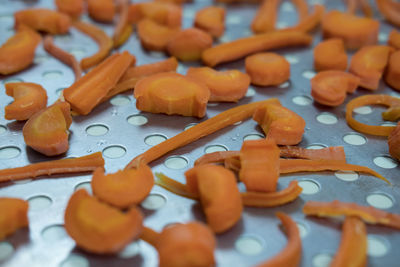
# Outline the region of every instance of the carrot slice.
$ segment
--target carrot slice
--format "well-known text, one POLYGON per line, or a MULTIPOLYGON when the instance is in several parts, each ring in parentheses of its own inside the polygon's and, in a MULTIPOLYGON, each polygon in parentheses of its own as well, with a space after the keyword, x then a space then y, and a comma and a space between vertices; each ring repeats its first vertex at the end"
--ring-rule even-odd
POLYGON ((115 4, 113 0, 87 0, 88 10, 89 16, 93 19, 100 22, 104 22, 107 23, 112 22, 116 12, 116 8, 115 4))
POLYGON ((181 26, 182 16, 182 7, 170 3, 154 1, 144 2, 139 3, 131 4, 129 8, 129 19, 130 23, 137 23, 144 18, 149 18, 160 24, 162 24, 173 28, 181 26))
POLYGON ((313 13, 309 14, 305 17, 304 18, 299 20, 299 21, 296 25, 282 29, 280 30, 283 31, 287 31, 291 30, 303 32, 305 33, 310 32, 316 28, 321 22, 324 14, 325 12, 325 7, 322 5, 317 5, 319 4, 315 5, 314 4, 314 8, 313 13))
POLYGON ((387 84, 388 84, 394 89, 400 91, 400 50, 398 50, 390 55, 388 66, 384 77, 387 84))
POLYGON ((153 20, 146 18, 142 20, 137 24, 137 28, 139 39, 140 37, 141 44, 146 50, 155 51, 166 51, 168 42, 174 38, 178 31, 178 29, 173 28, 163 25, 159 24, 153 20))
POLYGON ((22 82, 17 82, 15 83, 6 83, 5 86, 6 90, 6 94, 14 98, 14 102, 10 104, 5 107, 5 119, 10 120, 27 120, 33 115, 40 110, 46 107, 47 101, 47 94, 45 89, 41 86, 39 84, 22 82))
POLYGON ((380 80, 383 74, 383 72, 388 62, 391 51, 391 48, 388 46, 366 46, 363 47, 353 55, 350 65, 349 72, 359 77, 360 77, 360 86, 367 89, 374 90, 378 89, 380 80))
POLYGON ((29 224, 28 219, 28 202, 24 200, 15 198, 8 198, 2 197, 0 200, 0 211, 1 209, 0 218, 0 241, 4 239, 15 232, 19 229, 24 227, 28 227, 29 224))
POLYGON ((245 68, 251 79, 251 83, 260 86, 276 86, 285 82, 290 78, 290 63, 282 56, 278 54, 274 53, 259 53, 246 57, 245 62, 245 68))
POLYGON ((64 34, 68 32, 70 25, 71 21, 69 16, 59 12, 48 9, 40 8, 35 9, 27 9, 18 11, 14 13, 15 23, 15 29, 17 29, 22 25, 26 26, 37 31, 43 31, 52 34, 64 34))
POLYGON ((248 89, 250 82, 250 78, 248 75, 236 70, 217 71, 211 68, 207 67, 190 67, 187 72, 186 76, 194 79, 198 81, 206 84, 210 91, 210 102, 214 101, 229 102, 236 102, 243 97, 244 97, 248 89))
POLYGON ((82 115, 87 115, 107 94, 116 84, 127 68, 131 65, 135 57, 126 51, 121 53, 116 53, 109 57, 76 82, 69 87, 63 90, 64 99, 71 104, 72 109, 82 115), (103 78, 107 76, 107 80, 103 78))
POLYGON ((384 16, 387 21, 394 25, 398 27, 400 27, 400 4, 397 2, 392 1, 394 0, 375 0, 376 4, 380 13, 384 16))
POLYGON ((44 39, 43 46, 45 50, 56 58, 63 62, 65 64, 72 68, 73 71, 75 76, 75 80, 77 80, 81 77, 82 73, 81 67, 75 57, 71 54, 63 50, 55 45, 52 37, 48 35, 44 39))
POLYGON ((334 10, 327 13, 324 17, 322 21, 322 25, 323 35, 324 39, 333 38, 339 38, 343 39, 346 48, 349 49, 354 50, 366 45, 373 45, 377 43, 378 38, 379 26, 379 22, 375 20, 368 18, 359 17, 348 13, 341 12, 337 10, 334 10))
POLYGON ((355 203, 348 203, 335 200, 331 202, 326 202, 308 201, 303 207, 303 213, 310 216, 327 217, 350 216, 356 216, 358 217, 367 223, 372 224, 378 224, 390 227, 397 229, 400 229, 400 214, 391 213, 369 206, 362 206, 355 203))
POLYGON ((69 146, 68 141, 68 130, 72 121, 70 113, 70 105, 65 102, 56 102, 56 103, 34 114, 26 123, 23 128, 23 134, 26 145, 43 154, 49 156, 59 155, 67 151, 69 146))
POLYGON ((134 91, 134 96, 136 99, 136 107, 140 110, 154 113, 177 114, 185 116, 189 116, 204 117, 206 110, 206 105, 208 101, 210 93, 208 88, 205 85, 198 83, 194 80, 177 73, 159 73, 141 79, 137 84, 134 91))
POLYGON ((213 6, 208 6, 196 12, 194 23, 195 27, 199 28, 208 33, 213 37, 217 38, 221 37, 224 33, 225 29, 225 15, 226 11, 223 7, 213 6))
POLYGON ((196 28, 188 28, 181 31, 175 34, 172 39, 168 42, 167 46, 167 50, 170 55, 173 56, 182 61, 195 61, 201 59, 202 53, 207 49, 208 49, 212 46, 213 40, 211 35, 204 31, 196 28))
POLYGON ((263 1, 261 5, 258 9, 256 14, 252 21, 251 26, 252 31, 256 34, 270 32, 275 30, 275 24, 278 17, 278 13, 277 10, 281 2, 280 0, 266 0, 268 1, 263 1))
POLYGON ((141 231, 143 217, 138 208, 133 207, 124 213, 119 210, 108 205, 89 195, 85 189, 80 189, 71 196, 67 205, 64 218, 66 232, 74 239, 78 247, 90 252, 99 254, 110 253, 116 253, 124 248, 129 242, 138 237, 141 231))
POLYGON ((82 0, 55 0, 55 5, 56 3, 57 10, 70 16, 74 18, 77 18, 83 13, 84 9, 84 1, 82 0))
POLYGON ((95 42, 99 45, 99 49, 96 53, 91 56, 82 59, 80 63, 81 68, 85 70, 94 66, 99 63, 108 56, 113 46, 113 42, 111 38, 101 29, 91 24, 80 21, 74 21, 73 26, 78 30, 94 39, 95 42))
POLYGON ((279 32, 266 33, 243 38, 234 41, 221 44, 205 50, 202 55, 203 62, 208 66, 213 67, 221 63, 227 62, 239 59, 248 55, 251 54, 267 50, 287 47, 302 46, 306 46, 311 45, 312 37, 303 33, 295 31, 291 31, 279 32))
POLYGON ((345 71, 347 68, 348 57, 347 56, 343 40, 339 38, 333 38, 321 42, 315 46, 313 53, 314 53, 314 69, 317 71, 334 70, 338 70, 345 71))
POLYGON ((389 35, 388 41, 388 45, 393 47, 397 50, 399 50, 400 48, 400 32, 395 30, 392 30, 389 35))
POLYGON ((113 42, 114 48, 118 48, 126 42, 130 36, 133 30, 133 29, 132 25, 128 22, 129 18, 128 19, 129 13, 129 1, 127 0, 123 0, 119 7, 120 11, 120 12, 117 23, 114 29, 113 38, 113 42))
POLYGON ((392 157, 397 159, 400 160, 400 123, 399 121, 396 127, 391 133, 389 136, 388 140, 389 152, 392 157))
POLYGON ((35 51, 38 44, 40 43, 41 39, 40 35, 34 31, 28 28, 19 30, 3 44, 0 48, 0 74, 5 75, 11 74, 19 71, 23 70, 32 64, 34 57, 35 51))

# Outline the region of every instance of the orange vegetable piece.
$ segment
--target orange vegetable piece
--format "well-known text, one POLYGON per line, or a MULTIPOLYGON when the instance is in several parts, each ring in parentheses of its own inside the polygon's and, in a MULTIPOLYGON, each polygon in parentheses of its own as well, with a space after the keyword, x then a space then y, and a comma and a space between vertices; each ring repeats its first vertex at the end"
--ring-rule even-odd
POLYGON ((28 219, 28 207, 29 205, 27 201, 21 199, 13 198, 8 198, 2 197, 0 200, 0 211, 1 209, 0 218, 0 241, 4 239, 15 232, 19 229, 24 227, 28 227, 29 224, 28 219))
POLYGON ((224 43, 205 50, 202 55, 203 63, 208 66, 213 67, 221 63, 227 62, 239 59, 248 55, 251 54, 267 50, 289 47, 311 45, 312 37, 303 33, 295 31, 287 31, 285 32, 275 32, 260 34, 235 40, 231 42, 224 43))
POLYGON ((35 9, 27 9, 18 11, 14 13, 15 23, 15 29, 17 29, 21 26, 24 25, 28 27, 37 31, 43 31, 52 34, 64 34, 68 32, 71 22, 70 17, 60 12, 48 9, 40 8, 35 9))
POLYGON ((304 32, 304 33, 309 32, 313 30, 321 23, 323 16, 325 12, 325 7, 322 5, 317 5, 319 4, 315 5, 314 4, 314 8, 313 13, 309 14, 303 18, 300 18, 299 22, 295 25, 281 30, 281 31, 285 31, 292 30, 304 32))
POLYGON ((134 60, 134 56, 125 51, 121 53, 116 53, 109 57, 76 82, 69 87, 63 90, 64 99, 71 104, 72 109, 82 115, 87 115, 107 94, 117 83, 120 78, 129 66, 131 65, 134 60), (107 80, 103 78, 107 76, 107 80))
POLYGON ((337 106, 341 105, 344 101, 346 97, 347 93, 352 93, 356 90, 360 83, 360 78, 347 72, 334 70, 328 70, 326 71, 322 71, 316 74, 311 80, 311 94, 315 101, 323 105, 332 106, 337 106))
POLYGON ((167 50, 170 55, 175 57, 180 60, 185 61, 195 61, 201 59, 202 52, 211 47, 213 42, 212 36, 206 32, 196 28, 189 28, 180 31, 174 35, 172 39, 168 42, 167 46, 167 50))
POLYGON ((388 140, 389 152, 392 157, 398 159, 396 160, 400 160, 400 122, 398 122, 396 127, 391 133, 388 138, 388 140))
POLYGON ((82 0, 55 0, 55 3, 58 11, 66 14, 74 18, 77 18, 83 13, 84 9, 84 1, 82 0))
POLYGON ((268 1, 263 1, 261 5, 258 9, 256 14, 252 21, 251 26, 252 31, 256 34, 269 32, 275 30, 275 24, 278 17, 278 13, 277 10, 281 2, 280 0, 266 0, 268 1))
POLYGON ((209 90, 205 85, 198 83, 192 79, 179 74, 170 72, 172 73, 159 73, 141 79, 137 84, 134 91, 134 96, 136 99, 136 107, 140 110, 154 113, 177 114, 185 116, 193 116, 201 118, 205 115, 206 107, 210 94, 209 90))
POLYGON ((343 224, 341 242, 337 252, 330 265, 331 267, 352 266, 367 266, 367 232, 366 227, 363 221, 356 217, 346 217, 346 218, 343 224))
POLYGON ((400 91, 400 50, 398 50, 390 55, 388 66, 384 77, 387 84, 390 86, 394 89, 400 91))
POLYGON ((23 128, 23 134, 26 145, 39 152, 47 156, 52 156, 61 154, 67 151, 69 146, 68 141, 68 130, 72 121, 70 113, 70 105, 66 102, 56 102, 56 103, 34 114, 25 124, 23 128))
POLYGON ((315 46, 314 51, 314 68, 317 72, 321 71, 330 70, 336 70, 345 71, 347 68, 347 63, 348 59, 344 45, 343 39, 337 38, 333 38, 321 42, 315 46))
POLYGON ((39 84, 22 82, 18 82, 14 83, 6 83, 5 86, 6 90, 6 94, 13 97, 15 101, 5 107, 5 118, 8 120, 26 120, 30 118, 33 114, 46 107, 47 101, 47 94, 45 89, 41 86, 39 84))
POLYGON ((49 176, 53 174, 77 173, 93 171, 99 167, 104 167, 104 160, 100 151, 86 156, 74 158, 69 158, 58 160, 48 161, 36 163, 21 167, 0 170, 0 182, 14 181, 21 180, 29 178, 34 178, 45 175, 49 176))
POLYGON ((301 259, 302 245, 299 230, 295 221, 288 215, 282 212, 277 212, 276 216, 280 219, 288 237, 288 242, 285 248, 279 253, 272 258, 256 266, 258 267, 268 267, 291 266, 299 266, 301 259))
POLYGON ((99 254, 109 253, 108 254, 116 253, 121 250, 134 239, 138 237, 142 229, 143 216, 137 207, 132 207, 125 213, 100 201, 96 198, 89 195, 85 189, 80 189, 71 196, 67 205, 64 218, 66 232, 74 239, 78 247, 79 247, 89 252, 99 254))
POLYGON ((393 47, 397 50, 399 50, 400 48, 400 32, 395 30, 392 30, 389 35, 388 41, 388 45, 393 47))
POLYGON ((371 5, 369 4, 369 0, 347 0, 347 12, 351 14, 355 14, 358 9, 361 8, 365 16, 370 18, 371 17, 373 16, 373 11, 371 5))
POLYGON ((144 2, 131 4, 129 8, 129 19, 130 23, 137 23, 144 18, 148 18, 160 24, 168 26, 173 28, 181 26, 182 16, 182 7, 174 4, 164 2, 156 1, 152 1, 148 2, 144 2))
POLYGON ((116 8, 115 4, 113 0, 87 0, 88 10, 89 16, 93 19, 97 21, 107 23, 112 22, 116 12, 116 8))
POLYGON ((212 36, 216 38, 220 37, 224 34, 225 28, 225 14, 226 12, 224 8, 216 6, 209 6, 197 11, 194 21, 194 26, 208 33, 212 36))
POLYGON ((336 10, 332 10, 325 15, 322 21, 323 39, 334 38, 339 38, 343 39, 345 47, 348 49, 354 50, 366 45, 373 45, 377 43, 378 38, 379 26, 379 22, 375 20, 368 18, 359 17, 354 15, 336 10))
POLYGON ((250 77, 246 74, 243 73, 238 70, 217 71, 211 68, 207 67, 190 67, 187 72, 186 76, 194 79, 198 81, 206 84, 210 91, 210 97, 209 101, 237 102, 240 99, 244 97, 248 89, 250 82, 250 77))
POLYGON ((274 53, 259 53, 246 57, 245 61, 245 65, 246 71, 249 75, 251 79, 251 83, 255 85, 262 86, 275 86, 281 84, 286 81, 290 78, 290 63, 282 56, 278 54, 274 53))
POLYGON ((178 29, 169 27, 158 23, 153 20, 145 18, 140 21, 137 25, 138 36, 139 36, 142 45, 146 50, 155 51, 164 51, 167 49, 167 45, 170 40, 172 40, 178 31, 178 29))
POLYGON ((93 174, 91 185, 93 190, 93 194, 101 200, 112 205, 122 209, 127 208, 133 205, 138 204, 146 198, 150 192, 154 184, 153 174, 151 170, 147 165, 143 164, 136 169, 132 169, 122 170, 112 174, 105 175, 103 168, 98 168, 93 174))
POLYGON ((113 42, 114 48, 117 48, 124 44, 129 38, 132 33, 133 29, 128 17, 129 15, 129 1, 127 0, 121 0, 120 7, 119 6, 120 12, 117 23, 114 29, 113 38, 113 42))
POLYGON ((396 2, 392 0, 375 0, 378 9, 387 21, 394 25, 398 27, 400 27, 400 3, 396 2))
POLYGON ((0 74, 5 75, 11 74, 19 71, 23 70, 32 64, 34 57, 35 51, 38 44, 40 43, 41 39, 40 35, 34 31, 28 28, 24 28, 19 30, 3 44, 0 48, 0 74))

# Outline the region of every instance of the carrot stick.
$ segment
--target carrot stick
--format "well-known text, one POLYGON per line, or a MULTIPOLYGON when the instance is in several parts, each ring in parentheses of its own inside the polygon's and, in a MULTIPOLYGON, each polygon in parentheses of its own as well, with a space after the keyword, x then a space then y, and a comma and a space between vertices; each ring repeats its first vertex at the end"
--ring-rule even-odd
POLYGON ((388 140, 389 152, 392 157, 398 159, 396 160, 400 160, 400 122, 398 122, 396 127, 391 133, 388 138, 388 140))
POLYGON ((55 5, 56 3, 57 10, 70 16, 73 18, 77 18, 83 13, 84 9, 84 1, 82 0, 55 0, 55 5))
POLYGON ((388 41, 388 45, 395 48, 397 50, 399 50, 400 48, 400 32, 395 30, 392 30, 389 35, 388 41))
POLYGON ((217 152, 207 153, 205 154, 196 160, 194 164, 195 166, 197 165, 201 165, 211 163, 223 163, 226 158, 235 157, 239 157, 240 151, 215 151, 217 152))
POLYGON ((400 27, 400 4, 397 2, 392 1, 394 0, 375 0, 377 6, 380 13, 384 16, 387 21, 394 25, 398 27, 400 27))
POLYGON ((116 7, 114 1, 112 0, 87 0, 88 10, 89 16, 93 19, 100 22, 108 23, 112 22, 116 11, 116 7))
POLYGON ((143 228, 139 238, 144 241, 148 243, 154 247, 158 246, 157 245, 157 242, 160 237, 160 233, 157 232, 152 229, 145 226, 143 226, 143 228))
POLYGON ((127 0, 123 0, 120 7, 120 12, 118 20, 116 25, 114 29, 113 40, 114 48, 117 48, 124 44, 127 41, 133 30, 133 28, 131 24, 130 24, 128 20, 129 10, 129 1, 127 0))
POLYGON ((386 82, 390 86, 394 89, 400 91, 400 50, 398 50, 390 55, 388 66, 384 77, 386 82))
POLYGON ((18 230, 19 229, 24 227, 28 227, 29 223, 28 218, 28 207, 29 205, 27 201, 20 199, 14 198, 10 198, 0 197, 0 211, 1 209, 0 218, 0 241, 1 241, 18 230))
POLYGON ((278 17, 278 13, 277 10, 281 2, 280 0, 265 0, 267 1, 263 1, 261 5, 258 9, 256 14, 252 21, 251 26, 252 31, 256 34, 270 32, 275 30, 275 24, 278 17))
POLYGON ((157 179, 155 180, 155 184, 177 195, 187 198, 191 199, 198 200, 199 198, 198 194, 193 192, 189 192, 186 185, 176 181, 176 180, 170 178, 162 173, 155 173, 155 175, 157 179))
POLYGON ((218 38, 222 36, 225 30, 225 14, 226 12, 224 8, 216 6, 210 6, 202 9, 196 12, 194 23, 195 27, 199 28, 207 32, 214 37, 218 38))
POLYGON ((316 45, 313 52, 314 58, 314 69, 319 72, 319 71, 330 70, 338 70, 345 71, 347 68, 347 63, 348 59, 345 48, 343 40, 339 38, 332 38, 327 40, 323 41, 316 45))
POLYGON ((166 51, 168 43, 173 39, 179 30, 175 28, 171 28, 167 26, 159 24, 153 20, 146 18, 142 20, 137 24, 137 30, 140 41, 143 48, 150 51, 166 51))

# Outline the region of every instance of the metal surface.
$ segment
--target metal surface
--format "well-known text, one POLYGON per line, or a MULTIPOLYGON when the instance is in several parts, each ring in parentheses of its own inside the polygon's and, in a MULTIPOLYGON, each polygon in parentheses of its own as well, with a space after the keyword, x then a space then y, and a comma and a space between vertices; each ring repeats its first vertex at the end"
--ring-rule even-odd
MULTIPOLYGON (((388 155, 386 138, 358 134, 355 139, 345 135, 353 132, 344 121, 345 105, 334 108, 326 108, 311 102, 309 78, 312 73, 312 48, 296 48, 279 50, 291 63, 291 78, 289 83, 282 86, 269 88, 251 87, 246 97, 238 103, 242 104, 271 97, 278 97, 284 105, 301 115, 306 121, 306 130, 300 146, 305 147, 316 144, 326 146, 344 146, 350 163, 368 166, 382 174, 392 182, 392 187, 370 176, 361 174, 355 181, 340 181, 333 172, 287 175, 279 181, 279 190, 286 187, 292 179, 314 182, 306 191, 313 194, 302 194, 298 200, 282 207, 269 209, 246 208, 241 221, 228 233, 218 236, 218 248, 216 255, 218 266, 252 266, 274 255, 286 245, 286 239, 274 214, 278 210, 289 213, 301 226, 305 234, 302 239, 303 243, 302 266, 326 266, 326 255, 334 255, 340 241, 341 225, 338 221, 310 218, 306 218, 300 210, 307 200, 330 201, 336 199, 368 205, 367 197, 375 193, 384 194, 394 205, 384 210, 399 213, 400 191, 399 169, 396 162, 386 158, 375 158, 388 155), (383 159, 388 168, 382 168, 373 163, 383 159), (345 140, 355 141, 362 145, 349 145, 345 140)), ((0 255, 14 248, 7 258, 0 261, 0 265, 8 266, 157 266, 157 253, 152 247, 141 241, 133 244, 122 254, 113 257, 92 255, 75 248, 74 242, 65 233, 62 226, 65 206, 70 196, 78 186, 88 186, 89 175, 73 175, 48 179, 44 178, 24 183, 0 184, 0 196, 17 197, 30 200, 31 205, 29 230, 22 230, 0 243, 0 255)), ((169 138, 182 131, 189 125, 200 121, 192 118, 141 113, 135 107, 135 99, 127 93, 96 108, 89 116, 75 117, 71 127, 70 148, 64 157, 81 156, 98 150, 119 158, 105 157, 107 171, 112 172, 124 167, 133 157, 149 148, 154 139, 145 139, 154 134, 169 138), (109 146, 120 146, 115 150, 104 152, 109 146), (86 130, 91 125, 101 125, 100 129, 93 128, 86 130), (129 117, 137 114, 141 116, 135 120, 129 117), (130 123, 142 124, 147 118, 147 124, 135 125, 130 123)), ((13 100, 4 93, 4 83, 11 80, 20 80, 39 83, 48 90, 49 104, 57 100, 59 89, 70 85, 74 79, 72 71, 39 47, 36 53, 35 64, 23 72, 7 77, 1 77, 0 104, 0 169, 24 165, 48 159, 25 146, 21 131, 23 123, 4 120, 4 106, 13 100), (7 147, 17 148, 14 155, 7 152, 7 147)), ((249 120, 218 132, 166 155, 151 165, 154 172, 162 172, 183 182, 183 172, 192 166, 194 161, 213 145, 218 145, 217 149, 239 150, 245 136, 253 134, 259 137, 263 133, 254 121, 249 120), (165 162, 170 156, 180 156, 169 161, 174 169, 168 168, 165 162)), ((159 231, 167 224, 192 220, 205 220, 196 202, 173 195, 159 187, 155 186, 144 210, 146 217, 145 224, 159 231)), ((399 260, 400 233, 384 227, 368 226, 368 232, 371 238, 372 254, 378 255, 386 245, 387 253, 382 256, 368 256, 369 266, 398 266, 399 260)), ((248 27, 256 9, 256 5, 234 5, 227 8, 227 31, 221 40, 227 41, 251 34, 248 27)), ((54 7, 52 1, 28 1, 0 0, 0 44, 13 34, 13 12, 26 7, 54 7)), ((72 29, 69 35, 55 37, 56 44, 77 55, 78 59, 93 53, 98 48, 91 39, 72 29)), ((158 53, 145 53, 135 35, 120 50, 128 50, 136 56, 138 65, 158 61, 166 56, 158 53)), ((192 23, 195 11, 213 2, 206 0, 184 5, 184 27, 189 27, 192 23)), ((280 12, 280 26, 294 24, 297 16, 293 7, 285 1, 280 12)), ((357 115, 359 120, 377 124, 383 123, 379 117, 381 108, 373 107, 371 114, 357 115)), ((207 116, 211 117, 223 110, 236 106, 236 104, 214 104, 208 106, 207 116)), ((380 43, 385 43, 392 26, 381 22, 380 43)), ((217 69, 237 68, 244 71, 243 60, 223 65, 217 69)), ((342 2, 332 0, 325 3, 329 8, 345 9, 342 2)), ((377 93, 400 95, 382 83, 377 93)), ((370 92, 359 88, 356 93, 348 96, 347 100, 370 92)), ((185 73, 187 68, 196 64, 181 64, 179 68, 179 73, 185 73)), ((107 33, 112 34, 112 26, 100 25, 107 33)), ((320 33, 315 33, 314 45, 320 41, 320 33)))

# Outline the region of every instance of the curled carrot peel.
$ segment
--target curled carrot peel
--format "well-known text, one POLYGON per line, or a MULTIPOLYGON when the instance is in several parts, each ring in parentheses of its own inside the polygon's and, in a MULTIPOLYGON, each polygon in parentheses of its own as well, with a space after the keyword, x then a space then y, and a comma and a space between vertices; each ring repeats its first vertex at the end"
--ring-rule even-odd
POLYGON ((398 27, 400 27, 400 5, 399 3, 392 0, 375 0, 375 2, 380 12, 385 18, 388 21, 392 24, 398 27))
POLYGON ((369 206, 364 206, 353 203, 342 202, 337 200, 331 202, 327 202, 309 201, 304 205, 303 209, 303 213, 310 216, 327 217, 350 216, 355 216, 360 218, 367 223, 372 224, 378 224, 390 227, 397 229, 400 229, 400 214, 391 213, 369 206))
POLYGON ((80 63, 81 68, 85 70, 94 66, 99 63, 108 56, 113 46, 113 42, 111 38, 101 29, 91 24, 80 21, 74 21, 73 26, 81 32, 93 38, 95 42, 99 45, 99 49, 96 53, 89 57, 83 58, 80 63))
POLYGON ((345 48, 343 40, 339 38, 333 38, 321 42, 315 46, 313 53, 314 55, 314 69, 317 71, 334 70, 338 70, 345 71, 347 68, 347 63, 348 59, 345 48))
POLYGON ((313 13, 309 14, 298 22, 296 25, 282 29, 281 31, 287 31, 291 30, 300 31, 306 33, 306 32, 310 32, 316 28, 321 22, 324 14, 325 12, 325 7, 322 5, 314 5, 314 8, 313 13))
POLYGON ((395 48, 397 50, 399 50, 400 48, 400 32, 395 30, 392 30, 389 35, 388 41, 388 45, 395 48))
POLYGON ((191 192, 188 190, 186 184, 181 183, 176 181, 176 180, 170 178, 162 173, 157 173, 154 175, 158 178, 155 180, 155 184, 177 195, 187 198, 195 200, 199 200, 199 195, 193 191, 191 192))
POLYGON ((182 7, 170 3, 153 1, 145 2, 131 4, 129 8, 129 22, 135 24, 144 18, 149 18, 160 24, 167 25, 165 26, 176 28, 181 26, 182 16, 182 7))
POLYGON ((398 50, 390 55, 388 66, 385 74, 384 78, 387 84, 388 84, 394 89, 400 91, 400 50, 398 50))
POLYGON ((82 0, 55 0, 55 5, 56 3, 57 10, 70 16, 74 18, 77 18, 83 13, 84 9, 84 1, 82 0))
POLYGON ((19 229, 24 227, 28 227, 29 224, 28 219, 28 207, 29 205, 27 201, 21 199, 13 198, 8 198, 2 197, 0 200, 0 211, 1 209, 0 218, 0 241, 4 239, 15 232, 19 229))
POLYGON ((21 167, 0 170, 0 182, 15 181, 43 176, 49 176, 55 174, 77 173, 94 171, 97 168, 104 167, 104 160, 100 151, 83 157, 71 158, 36 163, 21 167))
POLYGON ((47 101, 47 94, 45 89, 41 86, 39 84, 22 82, 15 83, 6 83, 5 86, 6 90, 6 94, 14 98, 14 102, 10 104, 5 107, 5 119, 10 120, 27 120, 37 112, 46 107, 47 101))
POLYGON ((89 16, 93 19, 100 22, 112 22, 116 12, 116 8, 115 4, 113 0, 88 0, 87 3, 89 16))
POLYGON ((194 23, 195 27, 199 28, 207 32, 214 37, 218 38, 222 36, 225 30, 225 9, 221 7, 214 6, 210 6, 202 9, 197 12, 195 16, 194 23))
POLYGON ((289 47, 300 46, 306 46, 311 45, 312 37, 301 32, 295 31, 286 31, 284 32, 273 32, 256 35, 217 45, 208 49, 203 52, 202 57, 203 62, 208 66, 213 67, 221 63, 227 62, 239 59, 248 55, 251 54, 267 50, 289 47))
POLYGON ((48 9, 43 9, 39 8, 37 9, 29 9, 21 10, 15 13, 14 12, 15 24, 15 29, 17 29, 23 25, 28 27, 37 31, 43 31, 52 34, 64 34, 68 32, 71 22, 70 17, 62 13, 48 9))
POLYGON ((388 140, 389 152, 392 157, 397 159, 400 160, 400 123, 399 121, 396 127, 391 133, 389 136, 388 140))
POLYGON ((43 45, 45 50, 56 58, 63 62, 65 64, 72 68, 73 71, 75 76, 75 80, 77 80, 81 77, 82 73, 81 67, 80 67, 79 63, 73 55, 63 50, 55 45, 52 37, 48 35, 44 39, 43 45))
POLYGON ((174 38, 178 31, 178 29, 169 27, 158 23, 153 20, 145 18, 138 23, 137 26, 138 35, 142 45, 146 50, 155 51, 165 51, 167 48, 168 42, 174 38))
POLYGON ((356 217, 346 217, 346 218, 343 224, 341 242, 337 252, 331 263, 330 267, 353 266, 367 266, 367 232, 366 227, 363 221, 356 217))
POLYGON ((120 6, 120 12, 118 20, 116 25, 114 29, 113 38, 113 44, 115 48, 117 48, 124 44, 127 41, 133 30, 133 28, 131 24, 130 24, 128 20, 129 12, 129 1, 127 0, 123 0, 120 6))
POLYGON ((251 26, 252 31, 257 34, 262 33, 273 31, 275 30, 275 26, 277 18, 278 18, 278 14, 277 10, 281 2, 280 0, 269 0, 267 1, 263 1, 256 14, 252 21, 251 26))
POLYGON ((280 220, 286 232, 288 238, 288 242, 284 249, 279 253, 272 258, 256 266, 259 267, 272 267, 287 266, 291 266, 295 267, 300 265, 301 258, 302 246, 301 239, 298 227, 294 220, 288 215, 282 212, 277 212, 276 215, 280 220))
POLYGON ((138 166, 140 162, 148 164, 169 152, 175 149, 193 142, 201 138, 237 122, 249 118, 259 106, 269 103, 276 103, 279 101, 275 98, 252 103, 239 106, 225 111, 180 133, 173 137, 166 140, 159 144, 152 147, 145 152, 135 157, 125 168, 132 168, 138 166))

